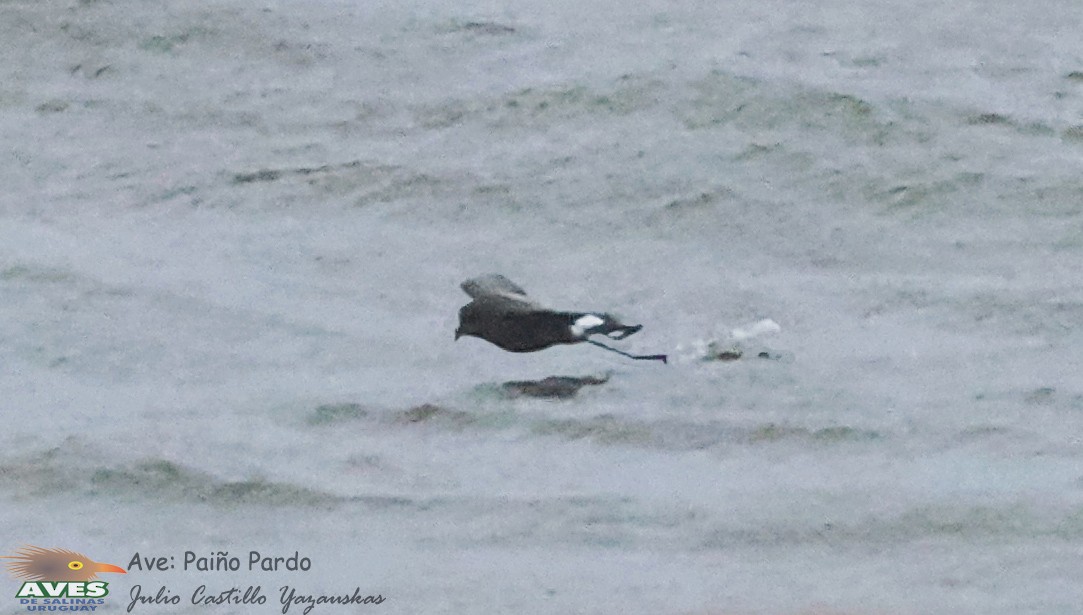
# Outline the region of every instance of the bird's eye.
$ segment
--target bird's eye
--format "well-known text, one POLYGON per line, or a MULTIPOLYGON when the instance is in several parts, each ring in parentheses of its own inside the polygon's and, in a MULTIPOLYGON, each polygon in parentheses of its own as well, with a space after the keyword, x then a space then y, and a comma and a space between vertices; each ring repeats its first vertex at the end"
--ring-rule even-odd
POLYGON ((81 561, 72 561, 68 563, 68 568, 75 571, 80 570, 85 566, 81 561))

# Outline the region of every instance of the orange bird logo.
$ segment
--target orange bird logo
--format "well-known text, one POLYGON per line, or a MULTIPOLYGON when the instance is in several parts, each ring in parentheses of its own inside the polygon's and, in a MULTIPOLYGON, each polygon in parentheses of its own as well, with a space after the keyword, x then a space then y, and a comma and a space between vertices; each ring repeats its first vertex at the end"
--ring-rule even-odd
POLYGON ((6 563, 8 572, 18 579, 26 581, 57 581, 80 582, 96 579, 98 573, 108 572, 126 574, 125 569, 111 564, 96 562, 82 554, 65 549, 56 548, 50 549, 28 545, 18 550, 14 556, 0 556, 0 558, 14 560, 6 563))

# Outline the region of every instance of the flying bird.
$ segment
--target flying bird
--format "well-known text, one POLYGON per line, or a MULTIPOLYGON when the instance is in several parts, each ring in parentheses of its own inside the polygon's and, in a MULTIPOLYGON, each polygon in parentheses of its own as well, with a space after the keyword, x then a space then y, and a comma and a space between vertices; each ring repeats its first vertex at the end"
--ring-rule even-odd
POLYGON ((625 325, 609 314, 597 312, 565 312, 548 309, 531 300, 523 289, 502 275, 490 274, 467 280, 461 284, 462 289, 473 299, 459 310, 459 326, 454 333, 456 341, 463 336, 472 336, 486 340, 505 350, 513 352, 533 352, 561 344, 589 343, 633 359, 668 361, 666 355, 632 355, 589 338, 593 335, 603 335, 615 340, 621 340, 639 331, 643 325, 625 325))
POLYGON ((0 556, 0 558, 14 560, 7 563, 7 569, 16 578, 28 581, 60 581, 75 582, 88 581, 96 578, 98 573, 108 572, 126 574, 125 569, 111 564, 96 562, 84 555, 73 551, 57 548, 50 549, 28 545, 23 547, 13 556, 0 556))

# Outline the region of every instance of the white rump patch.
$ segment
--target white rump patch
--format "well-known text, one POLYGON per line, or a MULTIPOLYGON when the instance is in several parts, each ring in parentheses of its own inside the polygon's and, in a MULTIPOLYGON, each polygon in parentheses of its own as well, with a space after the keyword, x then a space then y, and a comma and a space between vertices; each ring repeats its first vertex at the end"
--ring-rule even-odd
POLYGON ((577 319, 571 327, 572 334, 578 337, 582 337, 585 331, 603 324, 605 321, 596 315, 590 314, 586 314, 577 319))

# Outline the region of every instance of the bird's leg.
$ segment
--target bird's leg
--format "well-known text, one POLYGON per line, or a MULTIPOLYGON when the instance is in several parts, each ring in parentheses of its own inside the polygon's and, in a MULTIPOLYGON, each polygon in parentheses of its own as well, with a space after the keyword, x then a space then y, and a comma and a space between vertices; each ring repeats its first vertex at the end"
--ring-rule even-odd
POLYGON ((585 341, 591 344, 599 347, 622 355, 629 358, 637 360, 659 360, 665 364, 668 363, 668 358, 666 354, 646 355, 633 355, 590 339, 586 339, 585 341))

